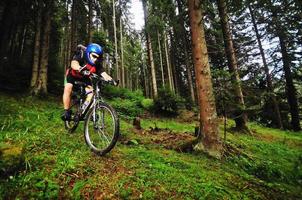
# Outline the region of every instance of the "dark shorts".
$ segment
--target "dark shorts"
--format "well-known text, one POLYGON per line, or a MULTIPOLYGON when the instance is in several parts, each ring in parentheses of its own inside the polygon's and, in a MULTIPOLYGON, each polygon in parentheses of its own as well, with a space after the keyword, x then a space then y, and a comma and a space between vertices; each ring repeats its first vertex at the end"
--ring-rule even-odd
POLYGON ((78 78, 74 77, 69 73, 66 77, 66 81, 67 83, 71 83, 73 86, 75 83, 75 81, 80 81, 86 83, 87 85, 91 85, 91 81, 88 77, 78 78))

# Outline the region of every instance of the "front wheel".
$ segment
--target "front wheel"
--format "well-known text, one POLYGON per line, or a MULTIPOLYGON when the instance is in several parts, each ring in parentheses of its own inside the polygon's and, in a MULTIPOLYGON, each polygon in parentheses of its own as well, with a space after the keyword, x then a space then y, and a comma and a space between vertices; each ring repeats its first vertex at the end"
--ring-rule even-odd
POLYGON ((84 130, 84 136, 86 143, 90 148, 93 152, 99 155, 104 155, 110 151, 115 145, 118 139, 119 135, 119 120, 115 111, 111 106, 103 102, 99 102, 96 106, 92 106, 88 112, 86 116, 84 130))

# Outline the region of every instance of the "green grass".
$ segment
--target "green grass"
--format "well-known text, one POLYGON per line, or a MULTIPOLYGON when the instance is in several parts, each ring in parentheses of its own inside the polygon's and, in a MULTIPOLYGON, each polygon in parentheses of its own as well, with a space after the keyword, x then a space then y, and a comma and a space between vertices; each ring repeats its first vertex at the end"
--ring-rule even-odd
MULTIPOLYGON (((170 119, 142 119, 143 131, 134 131, 130 121, 121 120, 121 127, 122 139, 110 153, 103 157, 95 156, 86 146, 83 136, 83 123, 79 126, 75 134, 68 134, 64 129, 60 116, 62 108, 59 98, 40 99, 28 97, 12 97, 0 92, 0 143, 6 143, 24 147, 25 156, 25 162, 22 169, 16 173, 9 176, 0 178, 0 199, 92 199, 96 198, 103 199, 299 199, 302 190, 301 186, 302 178, 302 132, 297 133, 266 128, 253 123, 249 125, 254 134, 252 136, 235 133, 228 131, 226 143, 233 148, 221 161, 213 159, 203 154, 197 153, 181 153, 169 148, 163 143, 173 135, 174 146, 178 145, 177 137, 181 140, 186 135, 193 135, 195 123, 183 123, 170 119), (155 125, 163 131, 156 133, 148 131, 151 127, 155 129, 155 125), (122 141, 134 140, 137 142, 127 143, 122 141)), ((227 128, 233 127, 233 121, 228 121, 227 128)), ((220 133, 223 138, 223 126, 220 126, 220 133)))
POLYGON ((165 118, 163 119, 157 118, 159 119, 144 119, 141 123, 142 128, 147 129, 151 128, 150 127, 154 128, 157 127, 163 129, 170 129, 177 132, 183 132, 194 133, 194 128, 196 124, 197 123, 191 122, 193 123, 186 123, 185 125, 182 123, 165 118))

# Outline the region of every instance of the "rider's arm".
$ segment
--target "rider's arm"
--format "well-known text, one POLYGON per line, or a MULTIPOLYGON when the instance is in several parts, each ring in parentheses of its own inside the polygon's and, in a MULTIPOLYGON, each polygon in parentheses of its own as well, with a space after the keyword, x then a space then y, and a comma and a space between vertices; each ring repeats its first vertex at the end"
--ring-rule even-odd
MULTIPOLYGON (((103 62, 98 62, 96 67, 97 71, 97 73, 101 75, 104 79, 105 81, 109 81, 113 80, 112 77, 105 72, 103 66, 103 62)), ((103 60, 101 57, 101 61, 103 60)))
POLYGON ((72 60, 71 63, 71 68, 75 70, 79 71, 81 67, 78 61, 76 60, 72 60))
POLYGON ((71 63, 71 68, 75 70, 79 71, 81 67, 82 64, 83 66, 82 59, 83 61, 84 52, 86 48, 82 45, 78 45, 76 51, 74 53, 71 63))
POLYGON ((105 80, 106 81, 111 81, 112 79, 113 78, 106 73, 107 72, 102 72, 101 75, 105 80))

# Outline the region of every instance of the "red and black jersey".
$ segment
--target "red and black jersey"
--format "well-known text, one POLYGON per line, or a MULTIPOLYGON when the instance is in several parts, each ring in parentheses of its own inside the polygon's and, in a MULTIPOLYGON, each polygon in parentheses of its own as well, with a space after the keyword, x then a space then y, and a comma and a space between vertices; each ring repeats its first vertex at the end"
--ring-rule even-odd
MULTIPOLYGON (((86 69, 93 73, 101 74, 104 71, 102 67, 102 62, 97 62, 95 66, 94 66, 87 64, 86 59, 84 54, 86 49, 86 47, 82 45, 78 45, 76 50, 72 58, 72 60, 75 60, 79 62, 80 66, 82 66, 86 65, 86 69)), ((78 78, 83 78, 83 76, 79 71, 75 70, 70 67, 69 71, 66 73, 70 73, 73 77, 78 78)), ((102 61, 102 58, 100 58, 100 61, 102 61)))

